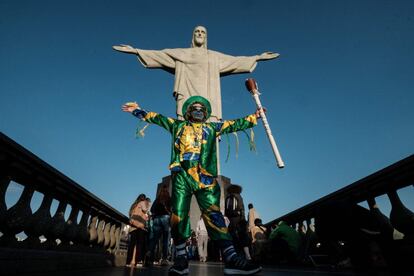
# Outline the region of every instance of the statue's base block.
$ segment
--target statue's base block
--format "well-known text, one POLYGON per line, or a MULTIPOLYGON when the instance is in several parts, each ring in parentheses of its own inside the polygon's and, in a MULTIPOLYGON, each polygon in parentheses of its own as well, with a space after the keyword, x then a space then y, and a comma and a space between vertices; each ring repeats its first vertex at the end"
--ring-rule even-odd
MULTIPOLYGON (((224 214, 224 204, 225 198, 227 194, 227 188, 232 184, 230 178, 220 175, 216 178, 220 186, 221 192, 220 204, 220 208, 223 214, 224 214)), ((190 208, 190 213, 191 229, 194 230, 196 229, 197 223, 200 218, 201 213, 196 199, 194 195, 192 197, 190 208)), ((157 190, 157 194, 160 187, 166 184, 169 188, 170 195, 172 187, 171 182, 171 176, 165 176, 167 177, 163 177, 162 182, 158 184, 157 190)))

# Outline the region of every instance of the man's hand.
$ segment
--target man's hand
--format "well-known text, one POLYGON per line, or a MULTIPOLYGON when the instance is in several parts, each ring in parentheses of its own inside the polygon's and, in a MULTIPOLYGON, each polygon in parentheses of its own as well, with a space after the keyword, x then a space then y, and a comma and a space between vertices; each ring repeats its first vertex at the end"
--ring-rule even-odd
POLYGON ((132 54, 137 54, 137 50, 131 46, 130 45, 126 45, 122 44, 120 45, 118 45, 111 47, 115 50, 121 52, 132 54))
POLYGON ((122 106, 122 111, 132 113, 135 109, 139 109, 140 108, 138 104, 135 102, 128 102, 123 105, 122 106))
POLYGON ((262 54, 258 56, 257 61, 268 60, 274 59, 280 56, 278 53, 269 52, 266 52, 262 53, 262 54))
MULTIPOLYGON (((257 119, 261 118, 260 111, 259 107, 258 109, 257 109, 255 114, 256 118, 259 118, 257 119)), ((264 113, 268 112, 267 111, 266 108, 262 108, 264 113)))

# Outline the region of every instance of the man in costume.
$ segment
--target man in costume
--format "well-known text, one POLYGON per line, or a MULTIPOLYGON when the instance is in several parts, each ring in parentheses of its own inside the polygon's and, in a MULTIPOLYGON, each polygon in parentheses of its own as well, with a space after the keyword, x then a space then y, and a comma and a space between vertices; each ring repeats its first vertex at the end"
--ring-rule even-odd
POLYGON ((210 121, 218 121, 222 119, 220 77, 235 74, 252 72, 255 68, 258 62, 277 58, 279 54, 271 52, 265 52, 259 55, 247 56, 233 56, 214 51, 207 49, 207 29, 201 25, 194 28, 192 40, 191 48, 181 48, 158 50, 148 50, 138 49, 128 45, 113 46, 114 49, 121 52, 136 55, 141 63, 145 68, 155 68, 162 69, 170 73, 175 75, 174 90, 174 94, 176 101, 176 112, 179 119, 185 118, 181 111, 184 103, 189 97, 197 95, 207 98, 211 104, 211 117, 210 121))
POLYGON ((171 226, 171 231, 177 251, 177 256, 174 264, 170 269, 170 273, 175 273, 181 275, 188 273, 188 263, 185 245, 191 234, 189 213, 191 198, 194 193, 197 200, 210 238, 219 242, 225 264, 224 273, 250 275, 260 271, 261 267, 251 263, 238 255, 234 249, 232 239, 225 224, 224 218, 220 210, 220 188, 217 182, 217 169, 216 138, 220 135, 243 130, 255 126, 260 115, 259 111, 244 118, 219 122, 206 122, 211 114, 211 107, 208 100, 200 96, 192 96, 185 101, 182 110, 185 120, 180 120, 169 118, 154 112, 148 112, 140 108, 137 103, 127 103, 121 107, 123 111, 132 113, 133 115, 146 122, 156 124, 164 128, 172 134, 172 146, 170 168, 172 172, 172 194, 171 203, 172 207, 171 226))

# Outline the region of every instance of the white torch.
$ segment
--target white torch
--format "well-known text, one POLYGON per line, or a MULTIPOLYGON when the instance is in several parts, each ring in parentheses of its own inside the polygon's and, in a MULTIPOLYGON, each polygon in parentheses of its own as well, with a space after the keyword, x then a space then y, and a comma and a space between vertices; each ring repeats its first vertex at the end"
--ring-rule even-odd
POLYGON ((284 163, 282 159, 273 136, 265 113, 262 106, 259 96, 260 94, 258 90, 256 81, 251 78, 246 80, 245 84, 248 91, 250 92, 254 99, 259 110, 265 130, 272 148, 274 155, 276 159, 277 165, 280 168, 284 168, 284 163))

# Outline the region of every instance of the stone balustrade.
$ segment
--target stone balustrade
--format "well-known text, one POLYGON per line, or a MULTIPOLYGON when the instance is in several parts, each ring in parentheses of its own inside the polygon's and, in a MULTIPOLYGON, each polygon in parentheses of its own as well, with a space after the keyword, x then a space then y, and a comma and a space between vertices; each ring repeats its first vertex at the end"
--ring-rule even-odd
MULTIPOLYGON (((314 235, 314 229, 322 228, 338 232, 342 231, 341 227, 345 227, 349 225, 360 223, 362 218, 352 217, 355 214, 374 218, 379 229, 383 232, 389 232, 380 234, 389 237, 399 238, 395 236, 395 230, 403 234, 399 236, 402 240, 397 251, 394 245, 389 245, 399 254, 398 266, 405 265, 409 265, 408 258, 414 257, 414 213, 405 206, 400 199, 397 190, 414 185, 414 154, 400 161, 341 189, 265 224, 268 229, 276 226, 280 221, 284 221, 300 232, 302 227, 302 234, 307 236, 314 236, 314 241, 319 240, 327 240, 326 236, 332 239, 333 234, 328 231, 315 232, 319 235, 314 235), (391 211, 389 217, 383 214, 375 199, 375 198, 386 195, 391 205, 391 211), (367 201, 369 210, 357 205, 367 201), (345 214, 352 216, 346 218, 342 217, 345 214), (405 259, 405 263, 399 262, 405 259)), ((309 248, 309 243, 304 246, 309 248)), ((366 227, 362 225, 360 229, 366 227)), ((340 239, 336 242, 341 243, 340 239)), ((309 249, 305 247, 305 251, 309 249)))
POLYGON ((123 254, 124 249, 120 248, 121 239, 125 238, 122 229, 129 223, 129 219, 75 182, 0 132, 0 248, 5 255, 0 254, 0 261, 7 259, 7 254, 31 251, 30 256, 35 252, 50 252, 54 251, 84 254, 88 252, 96 256, 100 254, 113 263, 116 255, 123 254), (7 209, 6 202, 6 192, 11 182, 18 183, 24 187, 20 197, 14 205, 7 209), (35 192, 41 193, 43 197, 39 208, 34 211, 30 206, 35 192), (16 235, 22 232, 28 237, 22 241, 18 241, 16 235), (55 213, 51 215, 52 203, 55 199, 58 203, 55 213), (65 220, 65 214, 70 208, 69 216, 65 220))

